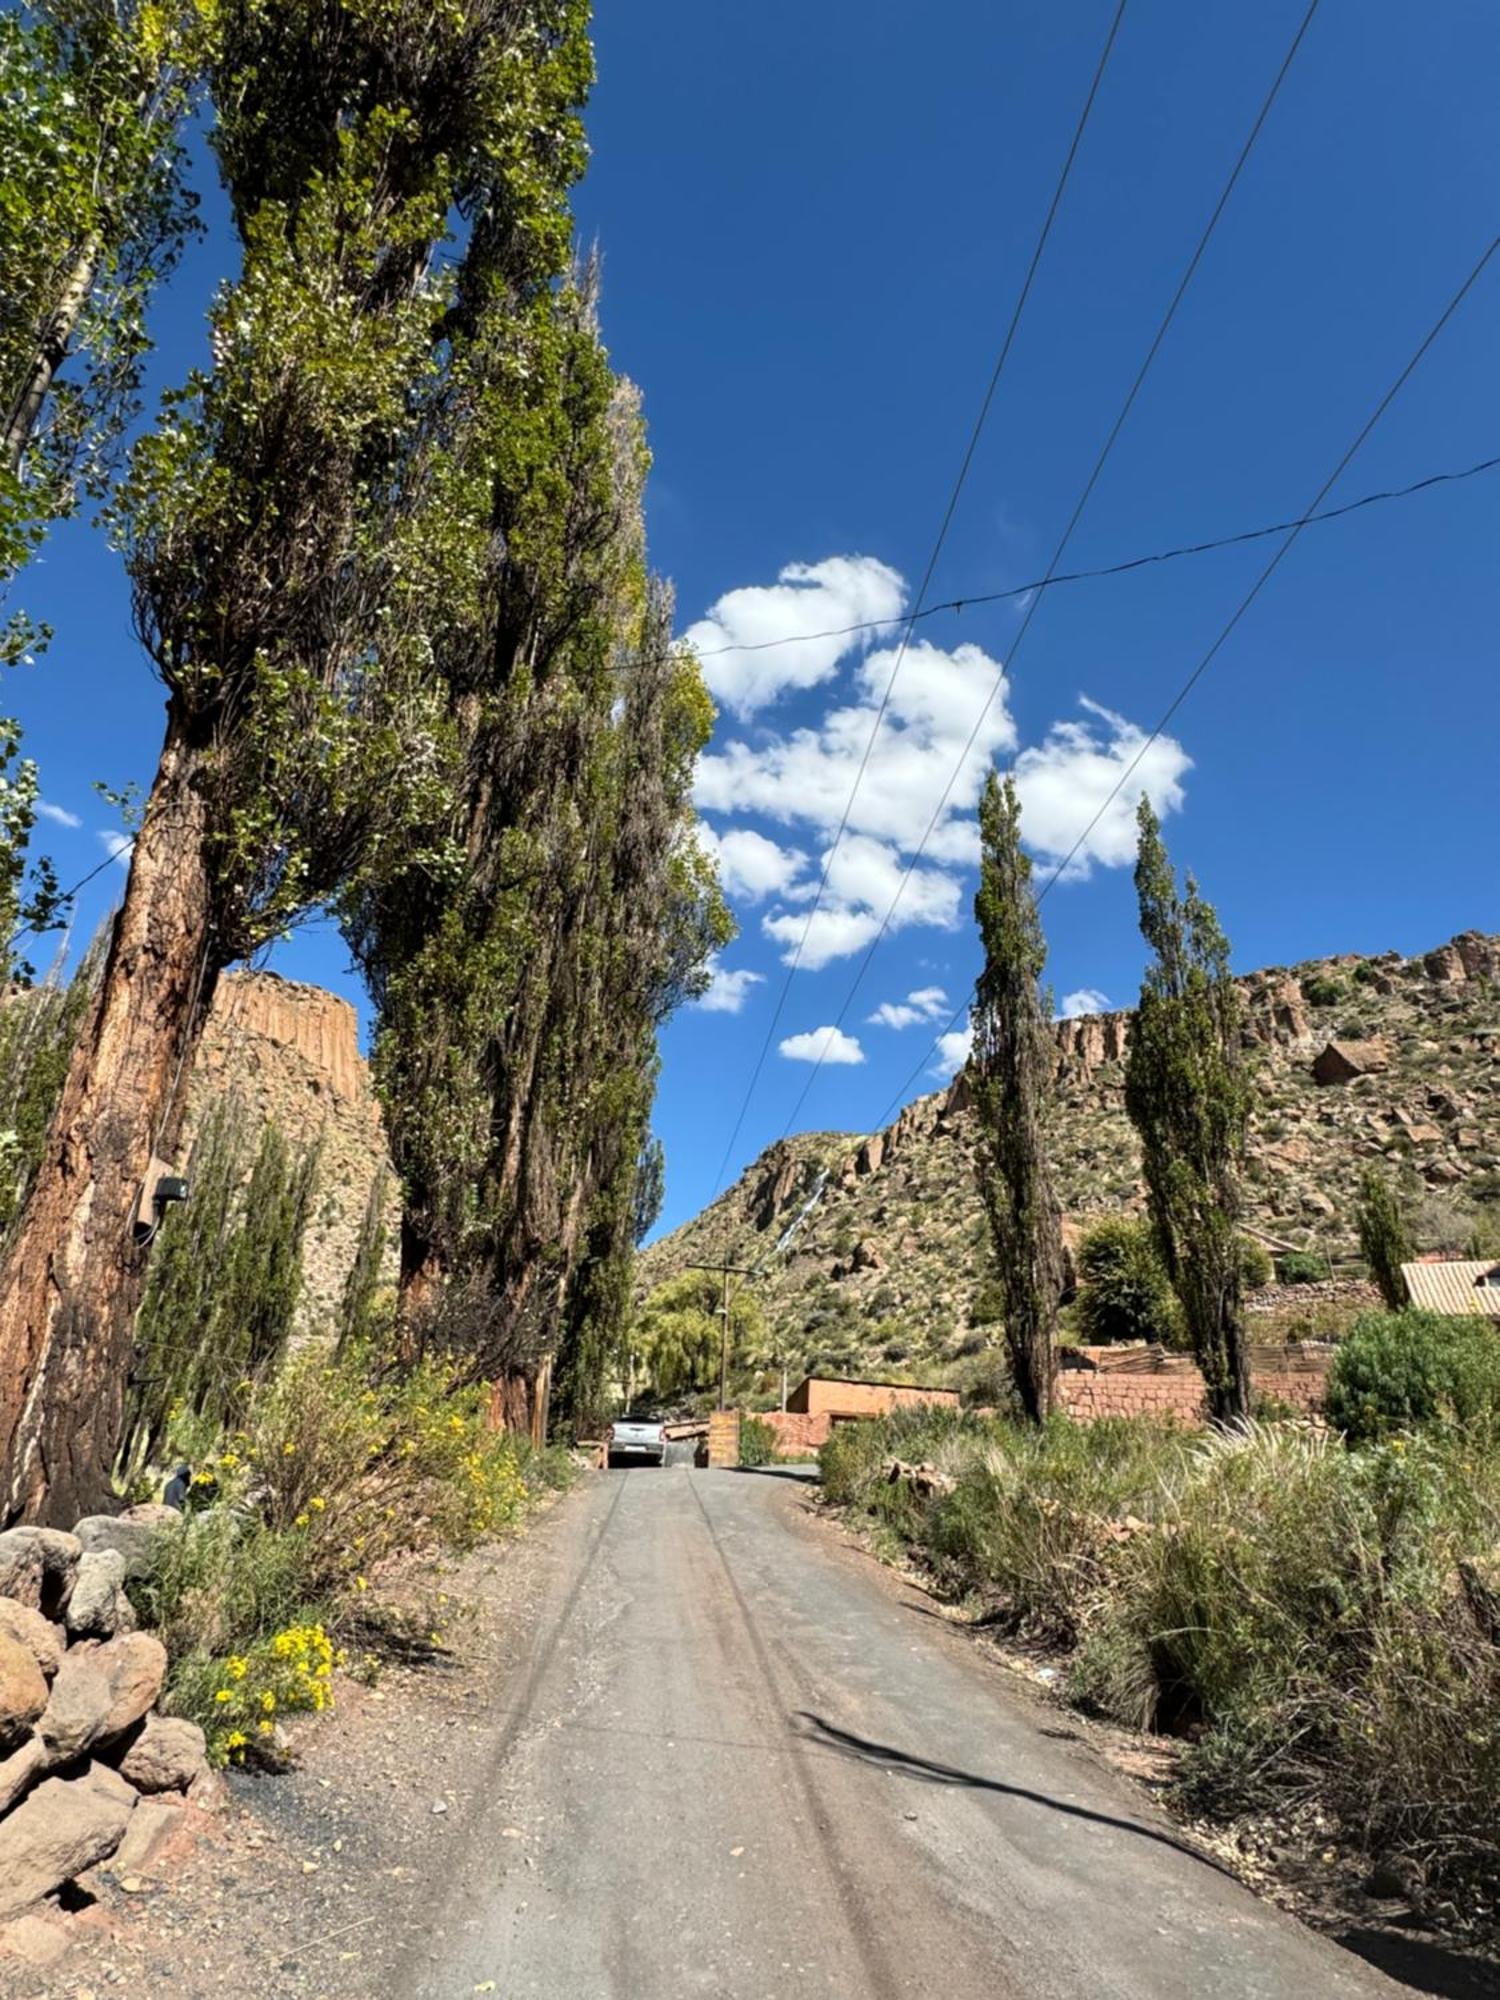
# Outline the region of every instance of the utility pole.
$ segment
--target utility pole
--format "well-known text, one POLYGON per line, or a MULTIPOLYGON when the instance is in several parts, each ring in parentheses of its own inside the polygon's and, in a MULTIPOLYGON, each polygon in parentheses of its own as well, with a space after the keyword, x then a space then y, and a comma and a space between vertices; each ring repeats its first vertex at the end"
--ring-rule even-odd
POLYGON ((718 1407, 721 1411, 727 1408, 727 1383, 730 1343, 730 1297, 729 1280, 732 1275, 739 1275, 747 1279, 757 1274, 751 1268, 734 1266, 728 1262, 707 1264, 698 1263, 690 1264, 684 1268, 722 1274, 722 1315, 720 1373, 718 1407))

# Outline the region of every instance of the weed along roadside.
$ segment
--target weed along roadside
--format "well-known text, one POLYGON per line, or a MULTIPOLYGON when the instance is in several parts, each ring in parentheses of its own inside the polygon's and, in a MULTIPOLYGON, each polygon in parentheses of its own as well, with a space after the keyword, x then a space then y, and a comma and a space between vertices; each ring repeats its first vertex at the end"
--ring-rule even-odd
MULTIPOLYGON (((308 1350, 266 1385, 242 1384, 231 1429, 218 1432, 178 1410, 169 1426, 173 1451, 191 1456, 181 1509, 151 1503, 81 1521, 73 1534, 21 1527, 0 1537, 0 1841, 0 1919, 19 1919, 59 1893, 87 1899, 172 1873, 227 1797, 219 1772, 284 1773, 296 1763, 300 1719, 327 1715, 335 1733, 341 1688, 376 1684, 390 1662, 441 1661, 448 1627, 466 1608, 441 1586, 441 1566, 514 1531, 574 1474, 572 1457, 489 1427, 486 1389, 457 1390, 438 1363, 392 1371, 358 1350, 335 1360, 308 1350)), ((65 1932, 68 1919, 52 1903, 49 1921, 65 1932)))
MULTIPOLYGON (((1046 1679, 1083 1713, 1176 1740, 1168 1796, 1178 1810, 1228 1839, 1230 1853, 1262 1879, 1301 1877, 1313 1908, 1333 1920, 1398 1920, 1467 1946, 1495 1948, 1500 1872, 1500 1598, 1500 1393, 1465 1427, 1444 1420, 1413 1428, 1375 1421, 1370 1359, 1387 1335, 1378 1319, 1350 1344, 1363 1421, 1350 1439, 1308 1421, 1250 1422, 1215 1432, 1121 1417, 1083 1424, 1056 1417, 1039 1431, 969 1414, 911 1410, 835 1431, 820 1452, 826 1503, 865 1525, 885 1559, 915 1562, 959 1617, 1051 1664, 1046 1679)), ((1404 1384, 1387 1380, 1398 1420, 1404 1384)))

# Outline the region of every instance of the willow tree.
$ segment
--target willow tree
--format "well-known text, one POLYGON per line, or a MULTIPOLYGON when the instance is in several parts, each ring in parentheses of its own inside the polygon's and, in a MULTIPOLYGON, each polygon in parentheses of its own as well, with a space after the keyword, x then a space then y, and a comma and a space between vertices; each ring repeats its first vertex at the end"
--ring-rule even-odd
POLYGON ((1244 1063, 1241 998, 1229 968, 1229 945, 1215 913, 1190 875, 1180 893, 1150 801, 1143 798, 1138 811, 1139 845, 1135 875, 1142 933, 1154 956, 1144 976, 1126 1067, 1126 1109, 1141 1141, 1150 1219, 1205 1383, 1210 1414, 1219 1421, 1243 1418, 1250 1409, 1250 1386, 1242 1320, 1241 1167, 1247 1137, 1251 1095, 1244 1063))
POLYGON ((1004 1334, 1015 1390, 1028 1419, 1040 1423, 1052 1405, 1056 1319, 1066 1277, 1060 1210, 1053 1188, 1046 1140, 1056 1054, 1040 983, 1047 953, 1031 884, 1032 864, 1021 846, 1019 805, 1013 781, 989 772, 980 801, 981 864, 975 911, 984 958, 972 1011, 973 1045, 969 1068, 979 1135, 976 1168, 990 1228, 1004 1313, 1004 1334))
POLYGON ((132 576, 138 630, 168 692, 166 731, 97 1001, 79 1044, 19 1238, 0 1282, 0 1518, 31 1511, 61 1518, 98 1499, 113 1453, 141 1266, 132 1224, 153 1155, 172 1156, 181 1122, 181 1088, 220 972, 361 874, 418 861, 439 872, 451 857, 415 848, 419 830, 437 823, 452 731, 429 664, 445 523, 415 472, 435 381, 448 355, 452 284, 435 260, 453 215, 527 185, 555 153, 575 157, 580 141, 533 85, 540 72, 579 70, 582 0, 388 0, 219 0, 206 64, 217 117, 213 141, 239 242, 240 276, 222 288, 211 312, 212 371, 190 378, 136 454, 117 517, 132 576))

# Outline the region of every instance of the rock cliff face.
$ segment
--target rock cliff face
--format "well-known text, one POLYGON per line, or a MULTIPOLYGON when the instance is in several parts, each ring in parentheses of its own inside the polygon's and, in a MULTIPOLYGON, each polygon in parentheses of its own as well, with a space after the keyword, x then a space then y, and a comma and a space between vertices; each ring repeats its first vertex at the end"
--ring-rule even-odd
POLYGON ((387 1191, 390 1274, 394 1279, 395 1229, 394 1185, 381 1113, 358 1042, 356 1012, 348 1002, 320 988, 289 981, 270 973, 229 974, 221 981, 189 1086, 187 1142, 210 1104, 230 1093, 245 1107, 252 1145, 264 1121, 273 1118, 293 1147, 320 1144, 320 1173, 305 1248, 305 1283, 297 1320, 299 1335, 311 1336, 329 1324, 351 1267, 372 1184, 379 1178, 387 1191))
MULTIPOLYGON (((1346 1266, 1354 1259, 1353 1201, 1364 1166, 1383 1157, 1403 1178, 1428 1241, 1454 1248, 1485 1213, 1500 1221, 1500 938, 1471 931, 1422 956, 1345 956, 1251 974, 1240 982, 1256 1101, 1246 1185, 1249 1225, 1273 1249, 1309 1249, 1346 1266), (1386 1062, 1346 1076, 1347 1064, 1319 1060, 1335 1042, 1379 1047, 1386 1062)), ((972 1116, 963 1075, 944 1090, 909 1104, 890 1128, 873 1135, 809 1134, 773 1147, 718 1202, 642 1255, 639 1282, 649 1286, 693 1261, 766 1262, 756 1287, 780 1338, 800 1360, 846 1372, 875 1373, 908 1366, 931 1372, 984 1344, 977 1333, 989 1263, 987 1232, 974 1181, 972 1116), (783 1253, 772 1247, 826 1173, 823 1192, 783 1253)), ((1057 1102, 1053 1147, 1060 1196, 1070 1219, 1140 1207, 1139 1154, 1124 1112, 1124 1067, 1133 1016, 1119 1012, 1056 1023, 1057 1102)))

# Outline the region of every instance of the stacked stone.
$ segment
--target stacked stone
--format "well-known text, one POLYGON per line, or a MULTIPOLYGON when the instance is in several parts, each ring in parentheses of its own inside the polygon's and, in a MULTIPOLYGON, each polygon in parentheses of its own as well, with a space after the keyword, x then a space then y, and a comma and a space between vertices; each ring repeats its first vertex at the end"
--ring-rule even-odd
POLYGON ((172 1508, 150 1506, 81 1520, 72 1533, 26 1526, 0 1534, 0 1922, 14 1918, 103 1861, 124 1873, 148 1867, 177 1825, 186 1800, 208 1805, 218 1785, 206 1762, 204 1734, 193 1723, 156 1714, 168 1659, 160 1640, 139 1630, 126 1585, 148 1571, 155 1540, 182 1519, 172 1508))

